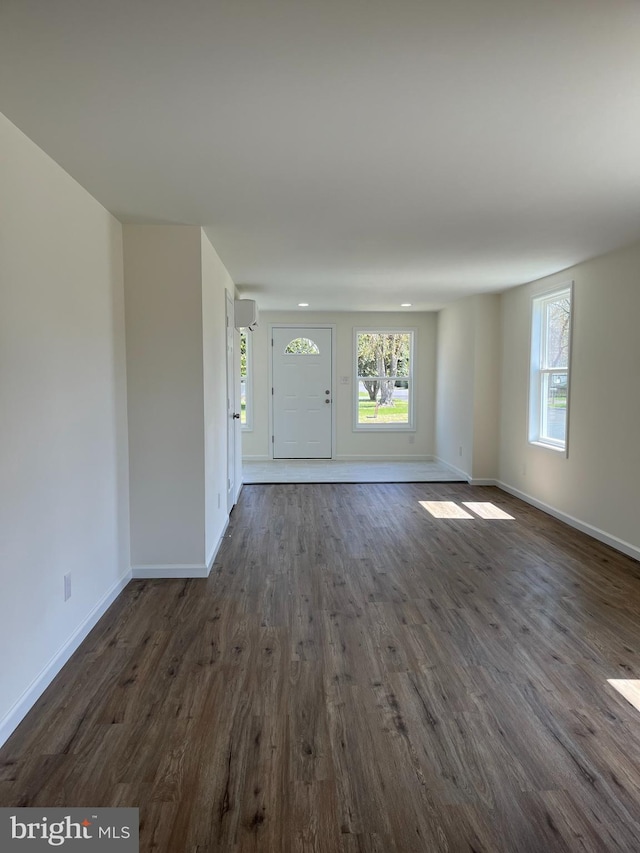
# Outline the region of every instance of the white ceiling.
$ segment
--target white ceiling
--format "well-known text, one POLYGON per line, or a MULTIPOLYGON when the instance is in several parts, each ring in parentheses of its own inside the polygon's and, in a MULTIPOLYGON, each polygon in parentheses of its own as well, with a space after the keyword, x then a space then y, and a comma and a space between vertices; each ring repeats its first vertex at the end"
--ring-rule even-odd
POLYGON ((0 109, 121 220, 202 224, 237 284, 263 308, 285 309, 307 300, 314 309, 395 309, 406 300, 419 310, 432 309, 465 294, 497 290, 528 281, 640 238, 640 2, 634 0, 246 0, 0 0, 0 109))

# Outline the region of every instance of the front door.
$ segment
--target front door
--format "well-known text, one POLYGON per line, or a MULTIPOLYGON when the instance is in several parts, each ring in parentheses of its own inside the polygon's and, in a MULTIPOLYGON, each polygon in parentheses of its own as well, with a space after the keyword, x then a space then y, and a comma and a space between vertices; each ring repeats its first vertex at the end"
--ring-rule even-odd
POLYGON ((273 458, 332 458, 332 328, 290 328, 274 327, 272 331, 273 458))

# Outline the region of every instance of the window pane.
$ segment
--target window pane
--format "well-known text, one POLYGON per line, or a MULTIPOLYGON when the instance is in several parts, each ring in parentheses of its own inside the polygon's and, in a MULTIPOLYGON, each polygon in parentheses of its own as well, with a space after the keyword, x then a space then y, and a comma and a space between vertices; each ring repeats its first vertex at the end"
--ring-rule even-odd
POLYGON ((541 433, 541 438, 564 443, 566 439, 567 387, 567 374, 563 372, 543 374, 543 402, 541 433))
POLYGON ((546 444, 557 449, 567 449, 567 419, 572 300, 572 282, 570 286, 532 298, 531 362, 529 401, 529 441, 546 444))
POLYGON ((373 333, 367 332, 358 334, 358 376, 363 377, 410 377, 411 332, 385 333, 373 333))
POLYGON ((240 420, 242 425, 246 425, 247 421, 246 401, 246 381, 241 379, 240 393, 240 397, 241 409, 240 413, 241 417, 240 420))
POLYGON ((570 304, 569 296, 546 302, 544 340, 545 362, 543 367, 568 368, 569 343, 570 304))
POLYGON ((285 354, 306 355, 319 355, 320 351, 316 343, 310 339, 306 338, 297 338, 290 342, 285 349, 285 354))
POLYGON ((251 366, 251 359, 250 338, 245 329, 240 332, 240 418, 241 426, 247 429, 251 428, 251 414, 250 410, 251 402, 250 398, 251 392, 251 378, 250 374, 251 366))
POLYGON ((381 379, 360 379, 358 387, 359 394, 358 409, 358 424, 374 426, 381 424, 409 425, 409 382, 405 380, 381 379))
POLYGON ((247 334, 245 331, 241 331, 240 336, 240 371, 241 379, 246 379, 247 375, 247 353, 248 345, 247 334))

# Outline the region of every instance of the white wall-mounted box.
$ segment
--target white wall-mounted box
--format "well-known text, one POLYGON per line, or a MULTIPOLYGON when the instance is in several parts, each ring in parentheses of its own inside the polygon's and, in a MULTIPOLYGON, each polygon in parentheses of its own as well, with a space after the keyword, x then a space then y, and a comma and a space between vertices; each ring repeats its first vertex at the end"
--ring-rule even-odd
POLYGON ((242 299, 240 300, 235 300, 234 307, 234 316, 235 320, 234 324, 237 329, 246 328, 252 331, 258 326, 258 309, 255 300, 242 299))

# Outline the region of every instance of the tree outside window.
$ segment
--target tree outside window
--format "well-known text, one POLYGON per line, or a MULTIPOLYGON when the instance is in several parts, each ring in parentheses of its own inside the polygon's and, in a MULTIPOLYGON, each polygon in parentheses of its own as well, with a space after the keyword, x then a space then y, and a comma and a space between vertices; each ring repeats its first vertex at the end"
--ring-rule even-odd
POLYGON ((357 429, 363 428, 406 429, 413 426, 413 392, 412 369, 413 331, 378 331, 356 330, 355 339, 357 380, 355 425, 357 429))
POLYGON ((244 429, 252 429, 251 392, 251 340, 250 335, 244 328, 240 333, 240 403, 241 401, 240 415, 241 427, 244 429))

